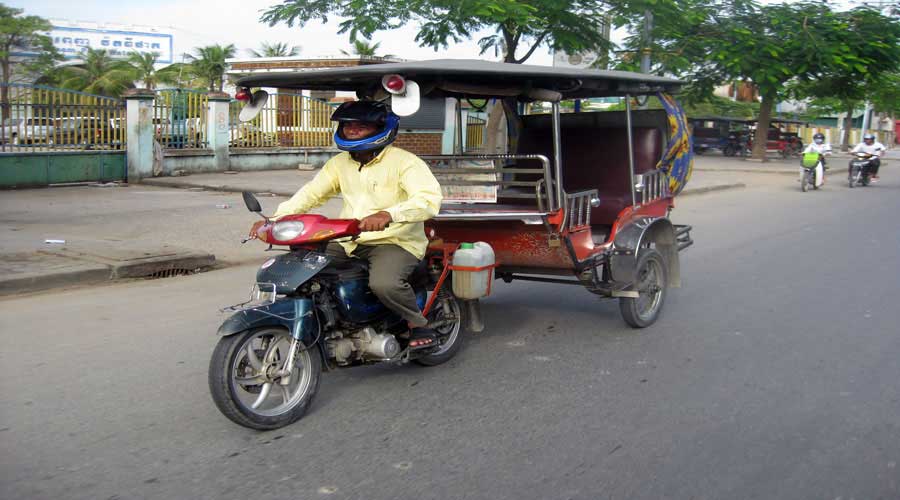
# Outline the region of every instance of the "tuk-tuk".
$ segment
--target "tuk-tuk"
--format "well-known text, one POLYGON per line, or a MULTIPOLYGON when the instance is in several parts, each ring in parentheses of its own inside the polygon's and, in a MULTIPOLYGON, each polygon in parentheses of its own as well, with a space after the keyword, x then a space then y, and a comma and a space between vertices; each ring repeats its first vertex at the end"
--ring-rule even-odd
POLYGON ((693 142, 693 151, 697 154, 703 154, 712 149, 718 149, 726 156, 747 156, 748 148, 747 149, 749 126, 753 121, 739 118, 709 116, 705 117, 689 117, 693 142))
MULTIPOLYGON (((286 89, 352 91, 360 98, 388 101, 400 117, 414 115, 424 98, 449 99, 456 102, 491 102, 506 109, 508 151, 466 154, 461 146, 452 154, 422 155, 445 190, 479 190, 480 195, 454 202, 447 195, 439 214, 425 226, 430 243, 427 259, 435 276, 426 312, 453 273, 489 270, 494 279, 577 285, 602 297, 617 298, 625 322, 639 329, 657 321, 668 288, 681 286, 679 251, 691 245, 690 226, 674 224, 669 218, 676 195, 688 181, 692 167, 692 146, 686 115, 671 95, 682 83, 673 79, 627 72, 559 68, 465 60, 434 60, 251 75, 236 82, 242 91, 263 87, 286 89), (464 242, 485 242, 492 248, 496 263, 479 268, 454 266, 454 255, 464 242), (613 96, 624 98, 625 111, 561 112, 562 101, 613 96), (659 98, 664 109, 634 109, 634 104, 652 96, 659 98), (549 103, 548 114, 528 114, 531 103, 549 103)), ((477 300, 466 300, 470 330, 483 327, 477 300)), ((458 141, 466 134, 460 119, 456 120, 458 141)))
MULTIPOLYGON (((775 118, 770 121, 769 128, 767 132, 767 139, 766 150, 770 152, 776 152, 785 159, 799 155, 803 151, 804 145, 797 131, 792 129, 807 125, 805 121, 786 119, 779 119, 775 118)), ((752 140, 755 134, 751 132, 748 148, 752 149, 752 140)), ((757 124, 756 121, 752 121, 754 132, 757 124)))

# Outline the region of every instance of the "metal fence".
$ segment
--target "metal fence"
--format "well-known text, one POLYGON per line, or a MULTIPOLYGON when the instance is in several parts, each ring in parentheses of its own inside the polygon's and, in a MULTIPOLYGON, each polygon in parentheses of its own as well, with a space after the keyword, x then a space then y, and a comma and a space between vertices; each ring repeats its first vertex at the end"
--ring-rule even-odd
POLYGON ((126 115, 124 103, 119 99, 36 85, 11 84, 5 85, 0 84, 0 147, 0 151, 21 153, 84 150, 91 149, 124 150, 126 137, 125 119, 126 115))
POLYGON ((334 106, 326 102, 296 94, 279 93, 272 96, 257 117, 248 122, 240 122, 238 116, 243 103, 232 101, 230 108, 229 131, 229 147, 234 148, 314 147, 327 147, 332 145, 334 126, 330 119, 334 106))
POLYGON ((204 149, 210 147, 207 136, 208 106, 208 97, 207 92, 187 89, 162 89, 157 91, 153 106, 153 123, 155 140, 161 144, 163 148, 172 149, 204 149))
POLYGON ((467 114, 465 152, 475 152, 480 151, 484 148, 485 137, 486 119, 474 115, 471 112, 467 114))

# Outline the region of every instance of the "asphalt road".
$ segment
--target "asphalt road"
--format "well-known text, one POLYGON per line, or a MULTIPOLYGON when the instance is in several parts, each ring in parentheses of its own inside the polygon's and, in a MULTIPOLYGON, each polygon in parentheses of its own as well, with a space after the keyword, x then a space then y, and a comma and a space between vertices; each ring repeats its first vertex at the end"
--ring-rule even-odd
POLYGON ((852 191, 834 179, 821 191, 801 194, 793 177, 765 175, 747 189, 680 199, 674 219, 693 225, 696 244, 683 254, 684 287, 670 293, 660 322, 640 332, 626 328, 615 305, 571 286, 517 283, 495 287, 496 294, 484 303, 486 332, 472 336, 456 359, 441 367, 370 367, 327 373, 311 410, 301 422, 279 431, 260 433, 236 426, 219 414, 207 393, 206 370, 220 316, 216 308, 242 300, 256 269, 243 266, 190 277, 137 282, 0 300, 0 498, 57 499, 230 499, 234 498, 495 499, 898 499, 900 490, 900 172, 885 167, 882 184, 852 191))

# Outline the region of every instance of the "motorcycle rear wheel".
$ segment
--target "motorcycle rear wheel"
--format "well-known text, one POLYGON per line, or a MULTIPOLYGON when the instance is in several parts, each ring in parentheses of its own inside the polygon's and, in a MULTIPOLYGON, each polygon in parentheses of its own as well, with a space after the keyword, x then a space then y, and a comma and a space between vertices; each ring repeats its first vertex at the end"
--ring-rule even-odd
POLYGON ((283 378, 274 374, 285 367, 292 339, 286 328, 264 327, 221 338, 213 352, 209 368, 208 381, 212 397, 219 410, 228 418, 239 425, 258 430, 272 430, 288 425, 302 418, 309 407, 318 389, 321 372, 321 358, 315 347, 296 351, 293 369, 286 384, 282 384, 283 378))
POLYGON ((429 321, 433 323, 449 319, 451 323, 434 329, 438 332, 438 340, 439 346, 436 350, 412 360, 416 363, 425 366, 436 366, 449 360, 457 354, 463 342, 463 337, 465 320, 464 311, 460 300, 454 297, 440 298, 436 301, 432 310, 428 316, 429 321))

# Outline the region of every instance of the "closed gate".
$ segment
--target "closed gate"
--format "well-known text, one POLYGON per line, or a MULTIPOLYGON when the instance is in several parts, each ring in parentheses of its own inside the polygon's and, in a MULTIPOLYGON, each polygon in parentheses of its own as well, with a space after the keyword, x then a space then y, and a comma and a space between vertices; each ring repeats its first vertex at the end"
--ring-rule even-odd
POLYGON ((32 85, 9 84, 0 86, 0 110, 2 117, 0 128, 0 187, 33 187, 64 183, 85 182, 101 182, 127 180, 126 154, 125 104, 118 99, 61 89, 32 85))

